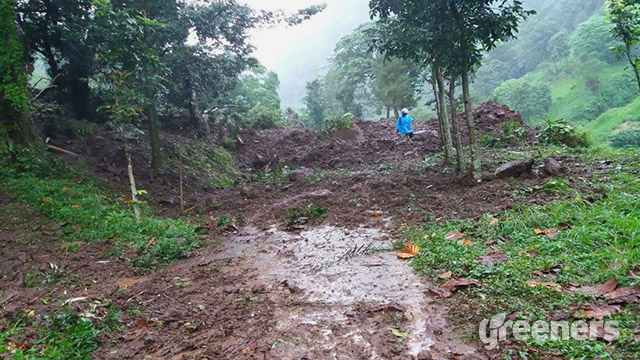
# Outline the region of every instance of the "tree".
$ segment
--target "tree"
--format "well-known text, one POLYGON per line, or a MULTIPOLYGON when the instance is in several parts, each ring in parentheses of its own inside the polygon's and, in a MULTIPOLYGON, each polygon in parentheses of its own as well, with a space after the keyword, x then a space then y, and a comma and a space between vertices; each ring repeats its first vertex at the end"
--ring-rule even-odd
POLYGON ((549 39, 547 46, 547 50, 549 54, 549 58, 552 62, 556 73, 558 73, 558 68, 557 63, 566 57, 569 53, 570 48, 569 45, 569 34, 565 31, 558 32, 549 39))
POLYGON ((532 117, 545 117, 552 104, 551 92, 548 86, 544 85, 532 84, 527 78, 521 79, 513 79, 505 82, 495 90, 494 95, 496 100, 520 112, 524 118, 526 123, 531 124, 532 117))
POLYGON ((406 61, 395 58, 386 61, 381 58, 376 61, 373 70, 373 79, 371 82, 371 91, 380 103, 387 108, 393 109, 396 117, 399 117, 399 110, 404 107, 409 108, 415 106, 416 102, 414 91, 415 87, 416 71, 411 68, 411 63, 406 61))
POLYGON ((322 129, 324 124, 326 108, 327 106, 324 100, 324 95, 322 94, 323 88, 323 84, 321 79, 315 79, 307 83, 306 87, 307 93, 303 100, 306 106, 309 119, 309 126, 317 130, 322 129))
MULTIPOLYGON (((0 49, 0 122, 2 132, 6 132, 10 140, 18 144, 28 147, 33 147, 38 140, 33 125, 25 114, 30 96, 27 85, 27 76, 25 68, 23 45, 20 40, 15 21, 14 0, 7 0, 0 3, 0 39, 2 45, 0 49)), ((5 152, 7 145, 2 143, 6 140, 0 138, 0 152, 5 152)))
POLYGON ((608 3, 608 18, 614 26, 610 31, 615 37, 623 42, 623 44, 612 49, 618 54, 618 58, 625 57, 633 71, 640 90, 640 57, 635 50, 635 46, 640 40, 640 0, 629 0, 625 1, 617 0, 613 0, 608 3))
POLYGON ((477 139, 470 93, 470 74, 481 63, 483 52, 491 50, 500 42, 515 37, 520 21, 535 12, 524 10, 522 1, 516 0, 495 1, 491 0, 436 0, 428 2, 417 0, 370 0, 371 18, 378 16, 388 29, 387 35, 388 39, 377 37, 387 54, 395 53, 402 58, 418 61, 428 60, 442 67, 452 64, 461 76, 465 112, 469 129, 470 151, 473 173, 480 171, 480 160, 476 145, 477 139))

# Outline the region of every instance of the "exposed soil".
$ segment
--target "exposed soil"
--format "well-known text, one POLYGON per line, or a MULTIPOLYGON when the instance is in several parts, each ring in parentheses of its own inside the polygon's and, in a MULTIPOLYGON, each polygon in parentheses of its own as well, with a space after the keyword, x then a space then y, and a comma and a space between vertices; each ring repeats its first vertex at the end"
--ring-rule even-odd
MULTIPOLYGON (((355 123, 351 133, 340 134, 337 139, 325 139, 305 129, 283 129, 243 133, 234 153, 239 164, 254 171, 271 169, 283 159, 289 164, 323 169, 321 178, 287 183, 241 182, 225 190, 200 192, 197 187, 189 188, 188 206, 196 205, 196 216, 228 215, 241 219, 239 232, 227 235, 222 243, 197 252, 190 258, 145 277, 135 277, 126 256, 117 259, 106 254, 111 244, 76 244, 73 251, 63 251, 73 245, 56 242, 59 226, 11 201, 6 194, 0 194, 0 275, 2 316, 8 318, 19 310, 31 309, 39 316, 60 306, 65 298, 82 298, 71 305, 84 311, 90 303, 113 304, 123 310, 124 331, 105 334, 95 359, 479 359, 493 358, 475 345, 461 339, 447 323, 448 306, 434 300, 427 291, 428 282, 392 253, 398 225, 476 216, 500 211, 519 203, 552 201, 558 199, 548 195, 518 195, 517 190, 533 188, 549 179, 540 170, 516 180, 487 179, 476 185, 456 176, 440 162, 424 163, 422 157, 435 154, 439 146, 439 137, 433 122, 416 123, 416 141, 411 144, 397 137, 393 120, 355 123), (328 219, 316 219, 298 232, 285 232, 283 225, 288 216, 287 209, 306 206, 311 203, 328 208, 328 219), (57 282, 28 287, 24 275, 54 269, 65 269, 57 282), (383 216, 371 216, 372 210, 381 211, 383 216), (353 248, 361 250, 347 257, 353 248)), ((477 111, 479 132, 498 132, 500 122, 517 116, 496 104, 487 104, 477 111)), ((170 187, 152 187, 160 180, 147 178, 143 171, 140 180, 159 197, 170 187)), ((577 163, 566 161, 571 177, 586 172, 577 163)), ((486 157, 486 170, 491 171, 504 160, 486 157)), ((165 203, 166 210, 175 209, 175 204, 165 203)))

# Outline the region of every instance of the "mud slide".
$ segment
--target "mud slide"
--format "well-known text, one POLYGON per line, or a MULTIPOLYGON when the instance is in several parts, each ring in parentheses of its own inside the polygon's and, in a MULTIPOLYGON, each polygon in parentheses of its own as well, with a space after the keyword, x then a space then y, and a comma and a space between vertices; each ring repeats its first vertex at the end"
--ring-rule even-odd
POLYGON ((322 226, 294 234, 281 231, 274 227, 262 231, 252 228, 244 230, 217 248, 218 253, 208 258, 205 262, 235 259, 238 271, 258 274, 238 286, 263 287, 270 289, 288 289, 295 300, 284 304, 276 301, 272 330, 276 339, 266 357, 268 359, 439 359, 478 359, 474 348, 463 344, 446 328, 445 309, 434 304, 428 293, 427 284, 404 262, 396 257, 392 250, 393 239, 382 230, 366 228, 347 230, 330 226, 322 226))

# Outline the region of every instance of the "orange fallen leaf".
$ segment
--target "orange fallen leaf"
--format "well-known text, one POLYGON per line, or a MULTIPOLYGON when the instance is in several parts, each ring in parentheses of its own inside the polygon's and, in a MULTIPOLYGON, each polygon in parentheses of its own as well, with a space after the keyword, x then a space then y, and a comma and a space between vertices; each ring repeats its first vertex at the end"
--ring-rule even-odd
POLYGON ((81 208, 82 206, 82 204, 74 204, 70 207, 75 208, 81 208))
POLYGON ((616 279, 612 278, 606 282, 598 284, 586 286, 576 287, 570 289, 571 292, 576 292, 581 293, 585 295, 597 296, 604 295, 613 291, 617 288, 618 284, 616 279))
POLYGON ((458 232, 453 232, 446 235, 445 234, 445 239, 448 240, 456 240, 465 237, 465 234, 458 232))
POLYGON ((381 211, 370 211, 369 214, 371 217, 379 217, 383 215, 383 212, 381 211))
POLYGON ((467 246, 472 246, 474 244, 471 240, 465 239, 461 239, 459 242, 459 244, 467 246))
POLYGON ((417 256, 420 250, 418 246, 409 241, 405 247, 398 253, 396 254, 398 258, 405 259, 411 258, 417 256))
POLYGON ((152 247, 156 245, 156 241, 155 237, 153 237, 148 240, 150 241, 148 241, 146 246, 147 248, 152 247))
POLYGON ((71 190, 72 189, 68 186, 64 186, 63 185, 62 190, 67 191, 71 190))
POLYGON ((489 223, 490 225, 494 225, 498 224, 499 220, 497 218, 493 218, 489 223))
POLYGON ((479 281, 472 279, 458 279, 460 280, 451 279, 436 288, 430 288, 430 292, 431 291, 444 298, 451 297, 458 287, 475 286, 479 285, 479 281))
POLYGON ((128 204, 132 203, 132 199, 129 197, 125 197, 124 199, 124 203, 127 204, 128 204))
POLYGON ((535 234, 541 236, 545 236, 550 239, 551 239, 555 238, 558 235, 559 231, 559 230, 555 228, 550 228, 552 229, 534 229, 535 234))
POLYGON ((442 272, 439 276, 438 274, 438 278, 443 279, 449 279, 453 275, 452 271, 447 271, 443 273, 442 272))
POLYGON ((20 350, 24 350, 27 346, 28 345, 27 342, 10 342, 6 345, 7 351, 11 352, 17 349, 20 350))

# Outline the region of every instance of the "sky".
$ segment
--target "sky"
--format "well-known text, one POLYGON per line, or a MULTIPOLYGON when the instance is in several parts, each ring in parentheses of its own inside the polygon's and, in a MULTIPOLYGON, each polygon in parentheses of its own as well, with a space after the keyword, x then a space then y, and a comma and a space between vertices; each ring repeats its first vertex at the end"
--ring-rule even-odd
POLYGON ((252 35, 252 43, 256 48, 254 55, 265 67, 277 73, 281 82, 280 93, 283 107, 290 107, 298 108, 302 106, 302 99, 305 94, 305 83, 321 74, 338 40, 343 36, 348 34, 357 26, 369 20, 368 0, 239 0, 256 9, 274 10, 281 9, 287 12, 294 12, 299 9, 325 2, 327 6, 326 10, 301 24, 293 27, 280 26, 275 28, 256 30, 252 35))

